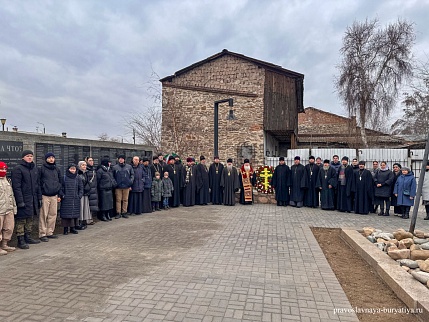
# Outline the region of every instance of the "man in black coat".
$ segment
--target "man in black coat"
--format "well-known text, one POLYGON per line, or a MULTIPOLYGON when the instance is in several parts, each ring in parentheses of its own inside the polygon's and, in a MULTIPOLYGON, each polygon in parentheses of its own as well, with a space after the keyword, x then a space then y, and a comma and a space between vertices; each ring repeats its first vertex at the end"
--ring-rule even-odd
POLYGON ((275 191, 275 198, 277 202, 277 206, 288 206, 290 199, 289 194, 290 178, 291 174, 290 169, 285 163, 284 157, 279 157, 279 165, 275 169, 273 175, 271 184, 275 191))
POLYGON ((296 156, 294 159, 294 164, 291 168, 291 175, 290 198, 290 205, 299 208, 303 206, 304 194, 304 190, 302 187, 302 181, 304 174, 304 166, 300 162, 300 157, 296 156))
POLYGON ((302 186, 305 190, 304 193, 304 206, 308 207, 317 208, 319 205, 319 192, 316 186, 318 176, 320 167, 315 164, 315 160, 314 156, 309 156, 309 164, 305 165, 304 174, 302 181, 302 186))
POLYGON ((58 238, 54 234, 57 215, 58 203, 60 199, 58 195, 62 186, 62 176, 60 171, 55 162, 55 156, 52 152, 48 152, 45 156, 45 161, 39 169, 39 180, 42 197, 42 206, 40 210, 39 223, 39 237, 41 241, 48 242, 50 238, 58 238))
POLYGON ((350 213, 352 210, 351 196, 353 179, 354 172, 352 167, 348 164, 349 158, 345 156, 342 159, 342 164, 339 169, 337 173, 338 178, 337 189, 337 209, 341 212, 346 212, 350 213))
POLYGON ((209 170, 207 167, 205 157, 200 155, 200 163, 196 167, 196 203, 199 205, 207 205, 210 200, 210 188, 209 173, 208 175, 209 170))
POLYGON ((222 173, 224 166, 220 161, 218 156, 214 156, 214 162, 210 165, 209 172, 209 179, 210 195, 212 204, 222 204, 223 200, 222 201, 223 194, 221 184, 222 173))
POLYGON ((38 215, 42 202, 42 196, 40 190, 38 172, 37 168, 33 160, 33 152, 29 150, 24 150, 22 153, 22 159, 18 165, 12 170, 12 186, 18 210, 15 219, 15 224, 18 243, 18 247, 22 249, 28 249, 30 244, 37 244, 41 242, 31 238, 32 225, 34 216, 38 215))
POLYGON ((335 209, 334 204, 335 190, 337 183, 337 173, 335 169, 331 166, 329 160, 325 159, 323 165, 324 166, 320 169, 316 186, 320 189, 321 195, 320 199, 321 203, 321 209, 326 210, 331 210, 335 209))

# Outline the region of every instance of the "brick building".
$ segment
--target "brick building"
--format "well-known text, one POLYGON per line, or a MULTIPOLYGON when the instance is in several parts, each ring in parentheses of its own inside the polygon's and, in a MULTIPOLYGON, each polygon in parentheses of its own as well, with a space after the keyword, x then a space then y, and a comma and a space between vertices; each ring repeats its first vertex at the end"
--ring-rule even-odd
POLYGON ((283 68, 279 66, 225 50, 180 70, 171 75, 160 80, 162 84, 162 149, 166 152, 175 152, 184 157, 191 155, 198 158, 201 154, 211 159, 214 155, 217 141, 219 157, 224 161, 229 157, 233 158, 235 163, 240 164, 244 158, 249 158, 253 164, 263 164, 265 156, 296 147, 296 137, 298 129, 298 113, 303 112, 303 75, 283 68))
MULTIPOLYGON (((363 146, 360 134, 360 127, 356 125, 356 117, 349 118, 311 107, 306 107, 303 113, 299 113, 298 122, 298 144, 300 148, 307 148, 328 147, 332 148, 336 147, 341 148, 357 148, 363 146)), ((366 129, 368 143, 369 147, 387 148, 394 147, 403 147, 408 145, 406 141, 402 137, 395 136, 377 131, 366 129)))

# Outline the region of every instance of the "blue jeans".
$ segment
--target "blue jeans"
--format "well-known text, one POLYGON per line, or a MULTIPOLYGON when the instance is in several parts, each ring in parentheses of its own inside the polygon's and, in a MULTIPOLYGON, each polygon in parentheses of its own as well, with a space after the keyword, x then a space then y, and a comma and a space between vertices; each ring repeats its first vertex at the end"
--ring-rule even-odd
POLYGON ((169 197, 164 197, 163 202, 164 209, 165 208, 169 207, 169 197))

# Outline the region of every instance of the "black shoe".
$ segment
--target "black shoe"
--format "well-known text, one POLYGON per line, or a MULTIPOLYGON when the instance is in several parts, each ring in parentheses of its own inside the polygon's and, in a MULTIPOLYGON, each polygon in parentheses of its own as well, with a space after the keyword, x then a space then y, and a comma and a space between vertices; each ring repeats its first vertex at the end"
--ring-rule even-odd
POLYGON ((124 218, 128 219, 129 217, 127 213, 123 213, 122 216, 124 218))
POLYGON ((87 221, 85 220, 84 219, 81 223, 80 228, 81 226, 81 230, 85 230, 87 227, 87 221))
POLYGON ((68 227, 64 227, 64 232, 63 233, 64 235, 68 235, 69 231, 68 227))
POLYGON ((115 217, 115 219, 120 219, 121 218, 121 214, 119 213, 117 213, 115 217))
POLYGON ((424 219, 425 220, 429 220, 429 215, 428 213, 424 219))
POLYGON ((24 236, 17 236, 18 241, 17 246, 18 248, 23 249, 29 249, 29 245, 25 242, 25 240, 24 236))
POLYGON ((77 230, 82 230, 83 229, 81 225, 77 226, 75 226, 74 229, 77 230))
POLYGON ((78 232, 75 228, 71 227, 70 229, 70 233, 77 234, 78 234, 78 232))
POLYGON ((105 216, 108 221, 112 221, 112 217, 111 219, 110 215, 108 211, 105 215, 105 216))
POLYGON ((39 244, 40 242, 40 240, 36 240, 32 239, 29 233, 25 233, 24 235, 24 239, 27 244, 39 244))
POLYGON ((40 236, 40 241, 45 242, 49 242, 49 240, 47 236, 42 236, 41 238, 40 236))
POLYGON ((162 210, 158 207, 157 209, 156 207, 156 211, 160 211, 162 210))
POLYGON ((54 235, 47 235, 46 237, 50 239, 57 239, 58 237, 59 236, 52 234, 54 235))
POLYGON ((378 215, 379 216, 384 216, 384 213, 383 212, 379 212, 378 215))
POLYGON ((108 220, 105 215, 104 212, 100 217, 99 219, 104 222, 107 222, 108 220))

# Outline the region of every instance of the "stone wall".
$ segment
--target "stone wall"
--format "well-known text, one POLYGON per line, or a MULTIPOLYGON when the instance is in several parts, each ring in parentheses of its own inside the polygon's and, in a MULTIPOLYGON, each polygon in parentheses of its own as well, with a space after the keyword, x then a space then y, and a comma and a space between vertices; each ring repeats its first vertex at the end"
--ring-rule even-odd
POLYGON ((226 55, 197 67, 183 74, 173 77, 171 82, 163 82, 162 141, 162 150, 166 152, 178 152, 182 157, 191 156, 198 158, 201 154, 212 160, 214 154, 214 102, 218 100, 233 98, 234 105, 231 109, 227 103, 219 104, 219 156, 224 163, 228 157, 234 158, 234 163, 238 164, 242 163, 241 145, 250 146, 249 150, 252 154, 252 165, 260 165, 264 163, 263 105, 265 70, 247 61, 230 55, 226 55), (230 109, 234 111, 235 120, 226 120, 230 109))

